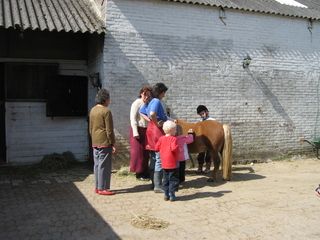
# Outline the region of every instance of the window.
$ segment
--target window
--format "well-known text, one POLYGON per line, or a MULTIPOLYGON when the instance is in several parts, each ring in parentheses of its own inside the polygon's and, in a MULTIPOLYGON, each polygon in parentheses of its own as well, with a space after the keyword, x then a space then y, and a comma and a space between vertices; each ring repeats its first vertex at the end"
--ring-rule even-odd
POLYGON ((46 115, 51 117, 58 116, 87 116, 87 100, 88 98, 87 93, 88 89, 87 86, 88 82, 87 77, 81 76, 71 76, 57 75, 58 71, 58 64, 17 63, 6 63, 5 68, 6 90, 6 99, 10 101, 41 101, 46 102, 46 115))
POLYGON ((51 117, 58 116, 87 116, 87 110, 88 112, 87 103, 87 98, 88 100, 87 91, 87 86, 88 82, 87 77, 79 76, 64 76, 60 75, 54 80, 56 81, 51 81, 48 90, 47 103, 46 114, 51 117))
POLYGON ((46 94, 48 83, 56 77, 58 69, 58 65, 56 64, 17 63, 16 63, 7 63, 5 68, 6 88, 6 99, 11 100, 17 100, 46 101, 46 94))

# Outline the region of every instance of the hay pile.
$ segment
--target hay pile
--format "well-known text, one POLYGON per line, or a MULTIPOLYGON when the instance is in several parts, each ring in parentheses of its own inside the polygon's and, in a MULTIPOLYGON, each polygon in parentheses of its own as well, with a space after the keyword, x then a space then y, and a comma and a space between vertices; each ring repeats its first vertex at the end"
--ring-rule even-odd
POLYGON ((117 176, 122 177, 134 176, 135 174, 131 172, 130 173, 129 167, 122 166, 117 172, 117 174, 116 172, 117 176))
POLYGON ((136 215, 132 218, 131 223, 134 227, 136 227, 142 229, 150 229, 159 230, 167 228, 169 225, 169 223, 160 219, 157 219, 157 218, 145 215, 142 215, 138 216, 136 215))
POLYGON ((68 152, 64 152, 61 154, 55 153, 49 154, 44 156, 39 164, 41 169, 52 171, 71 168, 70 167, 77 163, 77 161, 75 157, 72 152, 66 151, 68 152))

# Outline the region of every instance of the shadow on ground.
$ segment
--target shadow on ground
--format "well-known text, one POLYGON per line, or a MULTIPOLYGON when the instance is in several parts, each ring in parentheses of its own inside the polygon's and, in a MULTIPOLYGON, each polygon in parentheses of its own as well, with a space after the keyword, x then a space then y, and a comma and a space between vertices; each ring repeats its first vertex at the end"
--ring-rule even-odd
POLYGON ((254 172, 253 168, 248 166, 249 167, 236 167, 232 168, 232 181, 245 181, 256 180, 266 178, 265 176, 257 174, 254 172))
MULTIPOLYGON (((216 181, 212 182, 208 182, 209 176, 210 178, 210 174, 200 174, 196 173, 196 170, 186 170, 186 176, 192 176, 192 180, 187 178, 185 182, 181 184, 181 189, 200 189, 206 187, 216 187, 227 183, 228 181, 223 180, 222 177, 221 170, 218 174, 218 177, 216 181)), ((250 167, 239 167, 233 169, 232 177, 232 181, 245 181, 256 180, 265 178, 265 176, 259 175, 254 173, 254 170, 250 167)), ((117 194, 130 193, 134 193, 148 191, 152 191, 151 185, 151 181, 143 182, 137 182, 137 185, 132 187, 114 190, 117 194)), ((219 196, 219 193, 209 192, 207 194, 203 193, 197 193, 200 194, 204 194, 204 197, 208 197, 211 193, 213 197, 219 196)), ((195 198, 199 197, 198 196, 190 197, 189 200, 195 198)))
POLYGON ((120 189, 115 190, 113 191, 117 194, 132 193, 148 191, 152 191, 151 185, 151 181, 150 181, 146 183, 144 182, 137 182, 137 184, 141 184, 142 185, 137 185, 133 187, 120 189))
POLYGON ((179 196, 178 195, 177 200, 182 201, 187 201, 195 199, 206 198, 218 198, 223 196, 227 193, 231 193, 233 191, 220 191, 216 192, 199 192, 192 194, 183 196, 179 196))
POLYGON ((73 177, 81 181, 91 173, 85 165, 81 165, 76 168, 65 170, 63 175, 54 172, 43 174, 35 168, 11 168, 7 167, 1 169, 0 200, 0 239, 30 239, 34 240, 39 239, 120 239, 107 222, 98 214, 85 197, 72 182, 73 177), (69 180, 65 182, 58 182, 65 180, 64 175, 69 180))

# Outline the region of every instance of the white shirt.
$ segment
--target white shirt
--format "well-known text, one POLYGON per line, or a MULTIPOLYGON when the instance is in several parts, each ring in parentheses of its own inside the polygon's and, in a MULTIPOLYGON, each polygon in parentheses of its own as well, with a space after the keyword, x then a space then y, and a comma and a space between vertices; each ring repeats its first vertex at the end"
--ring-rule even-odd
POLYGON ((142 127, 146 128, 148 123, 143 117, 142 118, 139 112, 140 108, 143 104, 144 104, 141 98, 138 98, 132 103, 130 111, 130 123, 133 131, 133 135, 134 137, 139 136, 138 131, 138 127, 142 127))

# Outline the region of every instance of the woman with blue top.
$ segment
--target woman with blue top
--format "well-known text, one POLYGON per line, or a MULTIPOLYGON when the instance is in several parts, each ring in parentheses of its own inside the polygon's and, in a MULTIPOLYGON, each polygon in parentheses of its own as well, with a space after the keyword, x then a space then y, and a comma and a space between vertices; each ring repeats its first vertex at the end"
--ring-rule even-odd
POLYGON ((143 105, 140 109, 140 113, 146 116, 150 121, 147 128, 146 137, 146 147, 150 152, 150 162, 149 166, 150 172, 150 177, 152 181, 152 185, 154 192, 159 193, 163 193, 162 184, 162 170, 159 151, 156 151, 155 146, 160 136, 164 135, 162 128, 163 123, 169 119, 164 108, 161 102, 166 93, 168 89, 164 83, 158 83, 153 86, 152 90, 152 94, 153 98, 148 104, 143 105))

